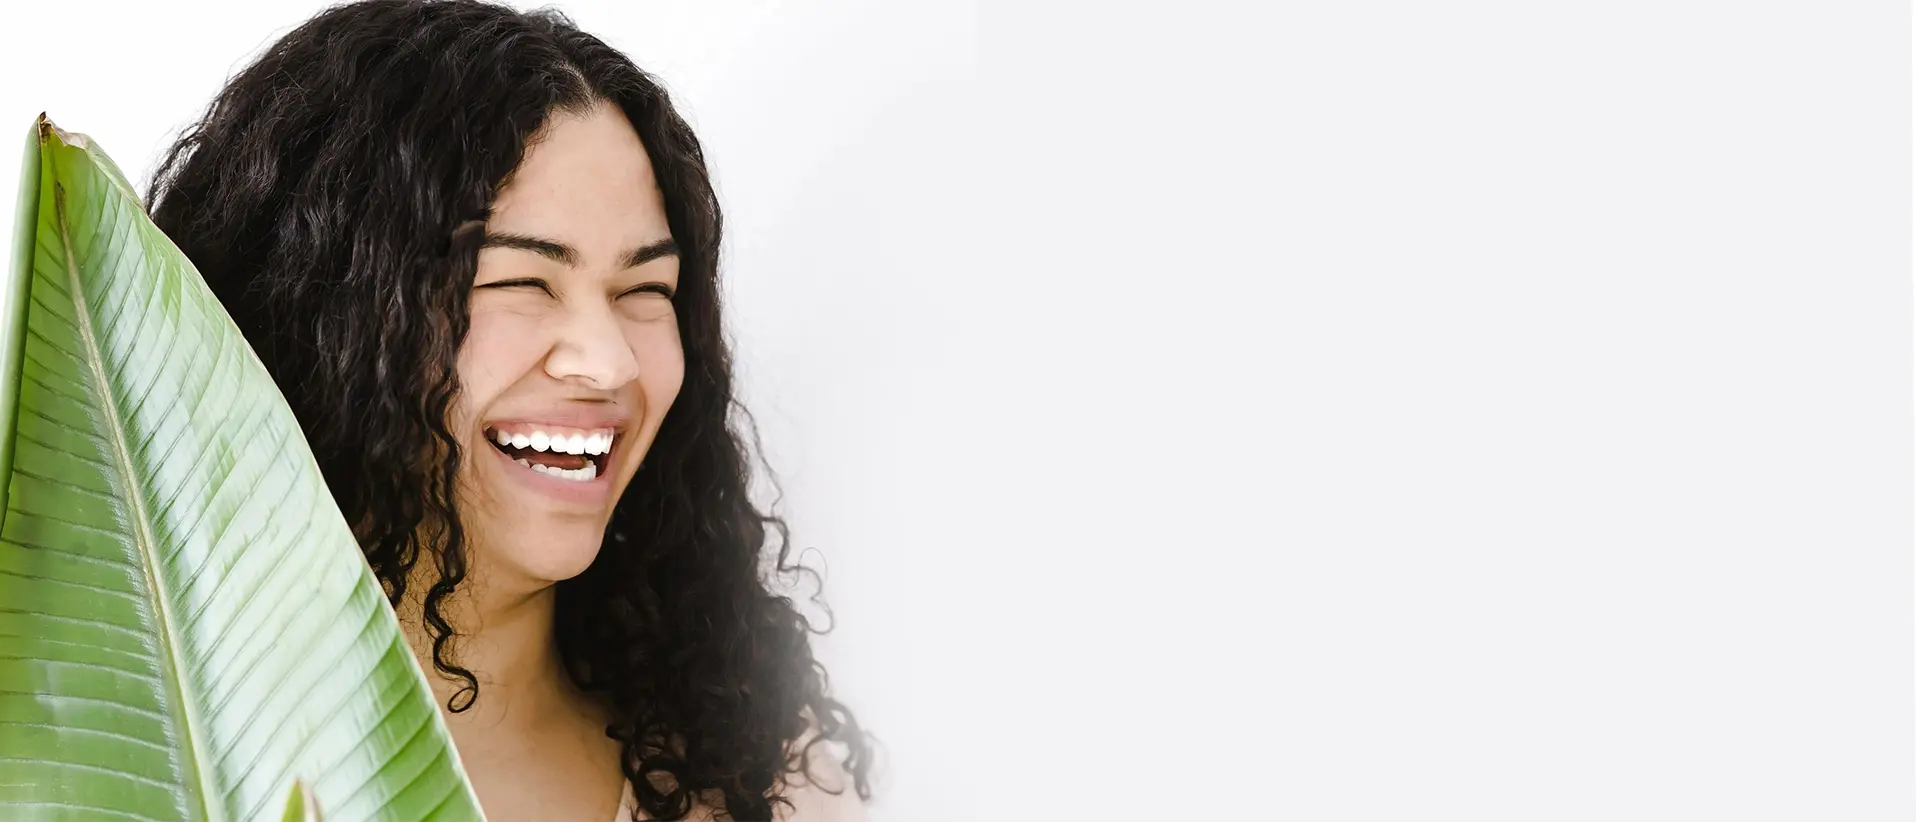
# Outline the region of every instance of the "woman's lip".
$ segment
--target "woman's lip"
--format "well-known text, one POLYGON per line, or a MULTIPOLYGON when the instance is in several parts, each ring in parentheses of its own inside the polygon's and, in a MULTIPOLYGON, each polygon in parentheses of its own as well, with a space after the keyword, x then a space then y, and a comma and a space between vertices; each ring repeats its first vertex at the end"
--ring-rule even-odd
MULTIPOLYGON (((588 455, 597 458, 595 461, 602 466, 610 463, 612 456, 616 453, 624 438, 625 431, 622 427, 610 429, 612 440, 606 445, 606 449, 602 454, 588 455)), ((500 450, 494 432, 498 430, 497 426, 492 423, 481 427, 480 437, 494 446, 494 450, 500 450)))
POLYGON ((571 407, 555 409, 516 416, 505 416, 483 421, 481 425, 486 428, 534 428, 541 427, 583 430, 613 429, 621 434, 631 422, 632 416, 626 413, 601 409, 571 407))
POLYGON ((602 456, 597 475, 592 480, 584 481, 568 480, 536 472, 522 465, 489 441, 486 450, 497 457, 505 473, 530 489, 562 504, 585 506, 601 505, 609 494, 612 486, 610 479, 611 457, 617 453, 616 439, 614 449, 602 456))

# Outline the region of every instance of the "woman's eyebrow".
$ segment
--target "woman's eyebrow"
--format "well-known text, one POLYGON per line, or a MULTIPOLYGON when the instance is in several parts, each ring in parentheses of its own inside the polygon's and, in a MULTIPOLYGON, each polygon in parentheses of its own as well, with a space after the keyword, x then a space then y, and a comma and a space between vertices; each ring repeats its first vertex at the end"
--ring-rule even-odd
MULTIPOLYGON (((487 232, 481 244, 481 248, 492 247, 515 248, 534 252, 553 260, 574 267, 578 266, 579 254, 575 249, 564 243, 553 240, 508 232, 500 233, 487 232)), ((626 268, 639 266, 654 259, 669 255, 676 255, 680 252, 673 237, 667 237, 626 251, 621 257, 621 266, 626 268)))

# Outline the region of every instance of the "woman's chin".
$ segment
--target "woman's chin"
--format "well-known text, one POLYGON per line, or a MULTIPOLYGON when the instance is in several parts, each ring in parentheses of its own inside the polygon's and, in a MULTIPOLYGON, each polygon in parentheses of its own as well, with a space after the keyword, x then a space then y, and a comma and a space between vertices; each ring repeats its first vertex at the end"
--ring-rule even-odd
POLYGON ((512 587, 555 583, 582 574, 598 556, 604 538, 606 523, 602 516, 581 516, 521 507, 505 511, 469 508, 462 512, 468 525, 465 529, 469 568, 484 567, 486 576, 501 574, 507 578, 518 577, 518 583, 507 583, 512 587))
POLYGON ((520 534, 517 538, 491 549, 499 554, 493 558, 496 564, 516 569, 533 582, 555 583, 578 576, 590 566, 600 550, 603 528, 593 532, 569 533, 520 534))

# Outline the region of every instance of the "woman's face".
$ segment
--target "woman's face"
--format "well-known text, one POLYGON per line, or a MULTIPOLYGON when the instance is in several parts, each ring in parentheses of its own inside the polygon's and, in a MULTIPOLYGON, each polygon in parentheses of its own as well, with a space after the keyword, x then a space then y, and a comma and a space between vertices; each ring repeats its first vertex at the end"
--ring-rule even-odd
POLYGON ((555 114, 493 205, 470 299, 470 325, 456 364, 463 391, 453 413, 454 434, 464 439, 468 455, 459 478, 459 501, 475 573, 487 585, 527 591, 577 575, 595 558, 614 505, 627 487, 681 386, 685 366, 672 294, 679 285, 679 262, 650 160, 638 135, 618 109, 602 102, 588 115, 555 114))

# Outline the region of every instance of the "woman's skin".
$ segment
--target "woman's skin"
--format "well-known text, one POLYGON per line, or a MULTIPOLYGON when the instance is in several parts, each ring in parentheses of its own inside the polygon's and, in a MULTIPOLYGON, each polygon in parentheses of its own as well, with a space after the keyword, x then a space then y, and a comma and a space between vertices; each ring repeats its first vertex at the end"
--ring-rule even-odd
MULTIPOLYGON (((556 583, 579 574, 595 559, 615 504, 636 471, 681 386, 685 365, 670 295, 680 276, 662 197, 643 143, 618 109, 601 102, 588 115, 556 113, 495 200, 469 301, 470 325, 456 364, 462 389, 449 426, 466 451, 457 496, 468 547, 468 577, 442 610, 458 632, 451 654, 479 680, 482 697, 459 714, 443 708, 461 683, 438 674, 429 676, 457 749, 489 821, 557 820, 613 821, 624 789, 619 743, 607 736, 605 708, 571 685, 552 636, 556 583), (501 430, 508 434, 616 432, 610 454, 599 458, 593 479, 583 482, 541 474, 516 462, 492 442, 501 430)), ((855 793, 830 794, 793 776, 790 811, 780 806, 778 818, 812 822, 866 819, 855 793)), ((402 626, 424 669, 435 671, 419 602, 433 580, 433 562, 419 562, 399 610, 402 626)), ((583 456, 536 451, 531 460, 583 465, 583 456)), ((820 756, 816 772, 838 776, 843 771, 820 756)))

